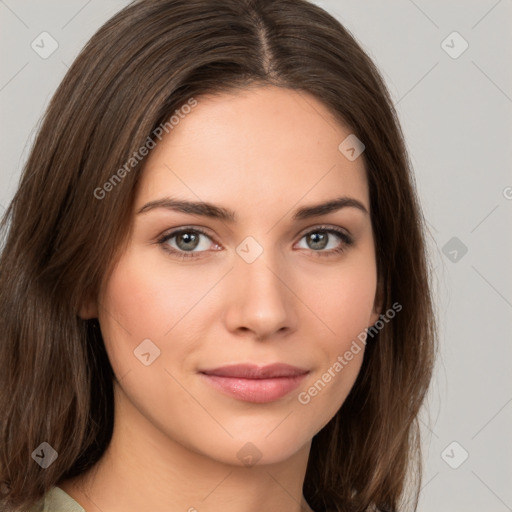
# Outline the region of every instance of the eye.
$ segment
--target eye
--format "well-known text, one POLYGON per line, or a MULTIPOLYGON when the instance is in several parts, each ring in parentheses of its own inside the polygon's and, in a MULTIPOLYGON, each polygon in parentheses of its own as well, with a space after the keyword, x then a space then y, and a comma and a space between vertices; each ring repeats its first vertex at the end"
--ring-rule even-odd
MULTIPOLYGON (((210 236, 206 232, 198 228, 184 227, 165 234, 156 242, 167 252, 172 255, 181 259, 194 258, 200 257, 198 253, 207 252, 209 247, 213 244, 216 248, 212 250, 220 250, 220 246, 212 240, 210 236)), ((327 257, 342 253, 353 244, 353 239, 345 232, 339 228, 324 226, 320 226, 302 235, 301 240, 305 239, 309 249, 317 256, 322 256, 327 257), (334 246, 329 248, 329 244, 334 246)))
POLYGON ((182 259, 197 257, 197 252, 206 252, 211 244, 200 239, 205 238, 211 240, 210 236, 203 230, 196 228, 192 228, 184 227, 163 235, 158 241, 164 250, 182 259), (194 250, 198 248, 203 250, 194 250), (174 240, 174 242, 168 243, 174 240))
POLYGON ((342 230, 338 228, 323 226, 319 226, 303 235, 301 239, 305 239, 308 246, 306 249, 312 249, 316 256, 330 256, 342 253, 354 243, 352 237, 342 230), (331 248, 328 247, 331 242, 331 248), (331 249, 326 251, 326 248, 331 249), (336 242, 336 238, 339 240, 336 242))

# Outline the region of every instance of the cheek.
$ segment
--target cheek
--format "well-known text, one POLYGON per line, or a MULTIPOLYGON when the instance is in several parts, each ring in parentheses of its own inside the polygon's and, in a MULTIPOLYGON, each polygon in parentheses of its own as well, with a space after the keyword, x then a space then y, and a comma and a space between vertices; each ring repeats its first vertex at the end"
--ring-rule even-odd
POLYGON ((304 412, 309 411, 319 419, 318 429, 322 428, 339 409, 350 392, 357 378, 364 358, 365 344, 364 332, 371 322, 376 290, 376 267, 373 258, 363 257, 347 260, 347 264, 316 275, 317 286, 311 287, 311 277, 302 285, 309 290, 306 296, 308 305, 321 322, 315 323, 324 334, 316 337, 316 348, 322 356, 321 362, 315 372, 301 390, 298 401, 304 408, 304 412))
POLYGON ((364 329, 370 325, 374 306, 377 282, 375 262, 369 251, 360 251, 351 256, 337 266, 328 267, 311 272, 302 272, 301 281, 301 296, 314 315, 324 324, 332 336, 332 340, 329 344, 331 350, 342 350, 344 344, 361 333, 364 329))
POLYGON ((129 336, 134 340, 143 337, 157 337, 159 332, 157 319, 161 316, 161 309, 155 306, 171 300, 172 288, 168 288, 169 297, 163 297, 163 288, 159 286, 150 269, 144 266, 138 266, 136 261, 126 257, 117 266, 111 275, 103 294, 101 311, 103 315, 102 324, 109 330, 124 332, 124 336, 129 336))
POLYGON ((321 356, 320 362, 308 380, 300 390, 297 399, 301 411, 310 418, 315 418, 314 430, 318 431, 325 426, 341 407, 349 394, 357 378, 361 368, 365 351, 364 339, 361 335, 367 325, 367 316, 352 302, 349 307, 341 311, 338 308, 338 316, 331 316, 331 325, 336 334, 323 337, 317 339, 317 354, 321 356))
POLYGON ((157 279, 156 273, 147 262, 143 263, 127 253, 119 262, 110 276, 100 299, 99 318, 103 338, 113 368, 118 379, 128 372, 143 366, 136 358, 138 347, 152 347, 152 357, 161 356, 162 349, 160 340, 162 333, 170 329, 173 323, 173 304, 179 302, 174 294, 179 293, 171 286, 163 286, 162 280, 157 279), (144 340, 151 340, 153 346, 144 340))
POLYGON ((117 327, 124 327, 134 339, 149 337, 160 339, 196 305, 211 285, 200 272, 185 272, 183 268, 178 266, 166 266, 161 261, 157 264, 141 252, 140 255, 129 253, 121 260, 110 277, 103 298, 105 323, 112 323, 112 316, 106 312, 115 311, 115 319, 118 323, 117 327))
POLYGON ((118 263, 105 286, 100 301, 99 319, 106 348, 113 368, 118 378, 141 365, 136 357, 140 346, 153 348, 146 340, 150 340, 155 345, 154 352, 158 357, 152 365, 170 368, 178 361, 188 362, 187 356, 194 348, 202 325, 211 325, 210 319, 206 318, 206 314, 200 303, 219 276, 196 271, 175 265, 166 265, 162 261, 156 262, 143 251, 138 253, 127 251, 118 263), (172 352, 168 349, 172 343, 172 352))

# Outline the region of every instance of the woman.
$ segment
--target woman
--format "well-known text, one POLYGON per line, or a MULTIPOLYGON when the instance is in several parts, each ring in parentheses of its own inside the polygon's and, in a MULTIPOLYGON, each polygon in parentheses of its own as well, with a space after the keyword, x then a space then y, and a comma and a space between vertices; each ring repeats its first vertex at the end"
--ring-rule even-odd
POLYGON ((1 503, 4 510, 168 511, 326 511, 415 510, 421 479, 418 415, 430 382, 437 343, 422 216, 399 123, 384 83, 373 63, 341 24, 320 8, 302 0, 138 0, 119 12, 93 36, 71 67, 52 100, 13 199, 3 219, 5 242, 0 262, 1 382, 1 503), (406 477, 416 477, 415 493, 406 494, 406 477))

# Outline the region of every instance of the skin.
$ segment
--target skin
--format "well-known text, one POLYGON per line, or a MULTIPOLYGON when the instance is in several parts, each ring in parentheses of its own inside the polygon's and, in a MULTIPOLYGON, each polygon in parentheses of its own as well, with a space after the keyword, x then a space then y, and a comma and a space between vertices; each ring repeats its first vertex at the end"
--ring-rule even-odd
MULTIPOLYGON (((338 123, 323 104, 307 93, 272 87, 260 87, 235 93, 197 98, 199 104, 150 152, 133 208, 133 225, 128 244, 94 302, 85 304, 79 314, 84 318, 98 317, 115 376, 115 423, 112 442, 101 460, 88 472, 59 485, 89 512, 111 512, 137 510, 206 512, 311 511, 301 494, 312 439, 338 411, 356 380, 364 356, 364 348, 306 405, 298 402, 298 394, 311 387, 364 330, 379 318, 375 250, 370 215, 352 206, 302 221, 292 220, 295 209, 343 196, 357 199, 370 211, 369 195, 363 157, 350 162, 337 147, 352 131, 338 123), (197 370, 247 362, 263 365, 281 361, 310 371, 299 389, 272 403, 253 403, 226 396, 206 383, 197 370), (238 219, 235 223, 159 208, 136 214, 145 203, 171 195, 176 198, 210 202, 235 211, 238 219), (182 226, 202 228, 208 232, 191 251, 198 257, 181 260, 156 243, 160 236, 182 226), (308 235, 321 225, 340 228, 352 236, 354 243, 338 255, 331 250, 346 244, 333 233, 323 249, 308 235), (160 355, 147 367, 133 354, 137 346, 148 338, 160 349, 160 355), (235 250, 250 235, 264 250, 251 264, 244 260, 235 250), (255 465, 246 466, 236 453, 250 441, 262 455, 255 465)), ((173 237, 166 245, 186 253, 187 245, 173 237)))

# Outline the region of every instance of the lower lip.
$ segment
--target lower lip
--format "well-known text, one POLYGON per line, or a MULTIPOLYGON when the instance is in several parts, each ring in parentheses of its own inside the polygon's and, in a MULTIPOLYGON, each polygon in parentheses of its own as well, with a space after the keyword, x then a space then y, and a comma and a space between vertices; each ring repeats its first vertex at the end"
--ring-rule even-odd
POLYGON ((299 386, 307 374, 304 374, 291 377, 283 377, 263 379, 252 379, 228 377, 209 375, 201 373, 207 380, 210 385, 226 394, 241 400, 256 403, 265 403, 277 400, 285 396, 299 386))

